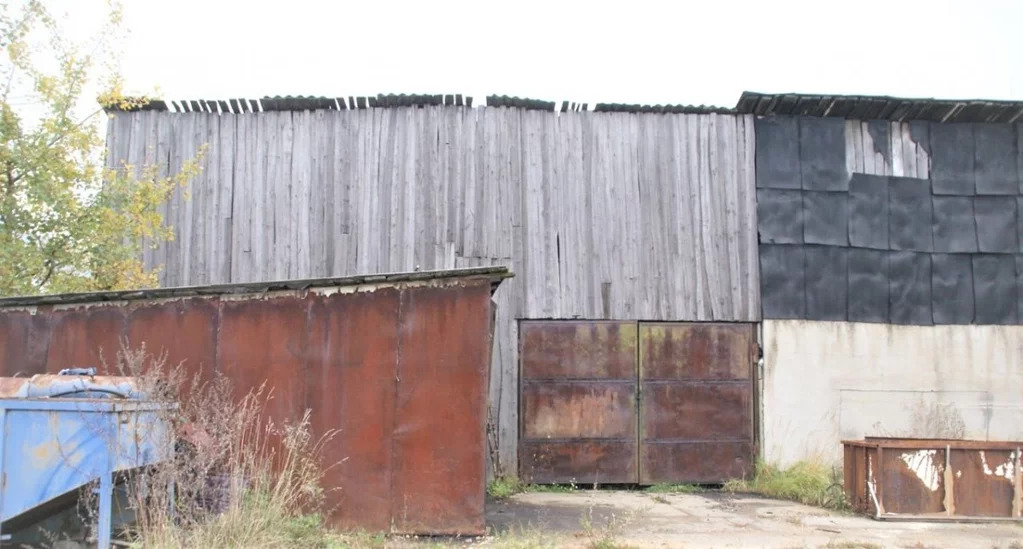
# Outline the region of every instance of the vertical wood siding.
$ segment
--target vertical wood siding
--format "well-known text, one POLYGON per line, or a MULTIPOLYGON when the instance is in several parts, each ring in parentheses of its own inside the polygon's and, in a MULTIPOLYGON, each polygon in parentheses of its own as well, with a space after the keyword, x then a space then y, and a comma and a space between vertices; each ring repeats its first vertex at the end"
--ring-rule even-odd
POLYGON ((187 188, 177 190, 163 211, 178 235, 174 241, 144 252, 146 267, 161 269, 160 284, 174 286, 507 264, 517 274, 496 293, 498 319, 490 393, 505 471, 514 472, 517 437, 517 319, 575 318, 713 321, 757 321, 760 313, 754 170, 754 132, 752 116, 568 112, 560 113, 512 108, 436 107, 230 114, 146 112, 118 113, 109 121, 108 164, 157 162, 165 172, 177 169, 206 143, 203 171, 187 188))
POLYGON ((925 179, 930 178, 930 162, 929 143, 925 125, 918 126, 910 122, 846 120, 846 159, 848 174, 859 173, 873 175, 907 177, 925 179))

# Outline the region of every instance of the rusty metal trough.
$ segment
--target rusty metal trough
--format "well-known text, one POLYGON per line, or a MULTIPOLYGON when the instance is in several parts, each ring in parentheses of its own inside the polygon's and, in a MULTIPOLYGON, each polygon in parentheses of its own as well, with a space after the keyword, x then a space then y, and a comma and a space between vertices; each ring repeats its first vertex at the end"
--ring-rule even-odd
POLYGON ((1001 520, 1022 520, 1023 484, 1020 467, 1022 442, 928 439, 909 439, 868 437, 863 440, 844 441, 844 485, 846 494, 853 507, 878 519, 889 520, 982 521, 1001 520))

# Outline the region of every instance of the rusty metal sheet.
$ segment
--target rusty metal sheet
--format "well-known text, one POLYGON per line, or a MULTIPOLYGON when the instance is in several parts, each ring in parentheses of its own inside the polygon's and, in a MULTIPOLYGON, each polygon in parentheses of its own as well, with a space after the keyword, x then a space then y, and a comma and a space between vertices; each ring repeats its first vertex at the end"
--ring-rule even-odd
POLYGON ((573 484, 590 485, 635 483, 638 476, 635 437, 615 440, 608 439, 540 440, 524 440, 520 442, 519 461, 521 470, 528 472, 528 481, 543 484, 573 484))
POLYGON ((637 324, 633 322, 605 321, 522 321, 520 325, 520 477, 531 482, 560 483, 637 483, 637 324))
POLYGON ((221 371, 232 380, 238 398, 265 385, 273 390, 273 398, 267 403, 266 410, 272 419, 278 423, 299 418, 307 407, 304 382, 306 353, 310 351, 307 324, 308 301, 296 296, 283 296, 266 299, 238 300, 225 300, 220 303, 219 336, 217 346, 217 363, 221 371))
POLYGON ((749 383, 709 383, 685 382, 681 383, 649 381, 644 383, 641 395, 642 409, 641 421, 642 425, 641 433, 644 441, 673 439, 706 441, 723 440, 735 440, 752 441, 752 409, 751 388, 749 383))
POLYGON ((880 482, 883 486, 883 504, 886 512, 900 514, 927 513, 939 513, 943 511, 943 492, 941 488, 941 478, 944 472, 944 453, 933 450, 884 450, 879 465, 880 482))
POLYGON ((1019 472, 1022 442, 961 440, 868 438, 860 441, 844 441, 845 490, 852 507, 880 519, 925 520, 1020 520, 1023 507, 1023 477, 1019 472))
POLYGON ((105 305, 92 307, 86 306, 52 312, 51 327, 46 363, 48 371, 55 372, 63 368, 80 367, 101 367, 105 361, 109 366, 115 363, 117 353, 120 348, 120 339, 124 336, 125 320, 125 311, 123 307, 105 305))
POLYGON ((401 299, 398 376, 393 447, 392 531, 396 533, 422 533, 464 535, 485 534, 484 510, 485 476, 485 424, 488 390, 488 372, 491 355, 489 332, 490 318, 490 285, 488 281, 475 281, 448 288, 415 287, 404 290, 401 299))
POLYGON ((333 526, 421 534, 483 534, 486 397, 491 348, 492 291, 507 272, 474 269, 464 272, 426 273, 266 284, 281 291, 265 292, 253 287, 217 286, 159 293, 118 294, 119 301, 103 301, 109 295, 75 296, 70 307, 58 295, 39 299, 62 305, 12 302, 0 309, 0 373, 6 375, 54 372, 64 367, 98 365, 100 351, 112 361, 123 337, 134 346, 144 342, 152 353, 167 350, 170 364, 184 360, 187 369, 217 369, 233 380, 239 397, 265 383, 272 395, 267 412, 278 422, 297 420, 310 408, 314 437, 334 429, 338 433, 324 451, 326 508, 333 526))
POLYGON ((954 479, 954 514, 979 517, 1013 517, 1014 482, 1016 463, 1015 451, 991 449, 974 451, 957 449, 950 452, 950 465, 954 479))
POLYGON ((748 476, 753 473, 753 444, 749 441, 730 441, 726 442, 708 441, 662 442, 643 441, 641 448, 641 456, 640 467, 642 484, 654 484, 662 482, 683 483, 720 483, 727 479, 748 476))
POLYGON ((639 327, 640 427, 639 451, 640 483, 683 482, 718 483, 750 473, 754 457, 752 371, 755 345, 753 325, 724 323, 641 323, 639 327))
POLYGON ((719 381, 749 379, 751 370, 751 353, 755 346, 753 325, 734 323, 642 323, 640 327, 641 349, 641 375, 644 380, 696 380, 719 381))
POLYGON ((46 372, 47 351, 52 317, 47 314, 37 314, 24 310, 16 310, 0 315, 0 376, 21 376, 32 375, 46 372))
POLYGON ((391 435, 394 425, 395 391, 398 351, 398 323, 400 292, 395 288, 383 288, 372 292, 333 295, 321 298, 314 303, 310 315, 310 352, 306 380, 307 402, 314 413, 311 418, 313 430, 321 434, 334 429, 336 435, 325 445, 324 452, 330 461, 323 480, 324 485, 331 488, 338 508, 337 526, 341 528, 389 531, 391 526, 392 470, 391 435))
POLYGON ((523 437, 530 439, 573 438, 633 438, 636 432, 636 385, 634 381, 610 381, 586 383, 524 380, 522 388, 522 407, 530 412, 523 426, 523 437))
POLYGON ((201 375, 201 379, 210 379, 217 366, 217 355, 218 301, 207 299, 194 298, 151 304, 145 304, 132 308, 127 314, 127 335, 129 346, 137 348, 144 343, 148 352, 158 356, 165 353, 167 367, 181 366, 190 376, 201 375))
POLYGON ((520 325, 522 379, 605 379, 634 380, 636 373, 636 324, 632 322, 604 321, 523 321, 520 325))

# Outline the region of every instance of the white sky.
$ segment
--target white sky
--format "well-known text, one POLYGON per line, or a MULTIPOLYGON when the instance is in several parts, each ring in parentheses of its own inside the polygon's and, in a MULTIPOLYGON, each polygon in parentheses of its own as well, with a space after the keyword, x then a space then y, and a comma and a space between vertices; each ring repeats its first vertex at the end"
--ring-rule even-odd
MULTIPOLYGON (((915 97, 1023 99, 1023 0, 921 1, 810 1, 782 0, 694 2, 481 2, 377 2, 173 0, 123 0, 126 30, 121 69, 130 90, 146 92, 158 87, 164 97, 216 99, 276 95, 374 95, 378 93, 462 93, 478 97, 493 93, 560 101, 734 105, 741 91, 866 94, 915 97)), ((78 10, 101 11, 100 0, 66 0, 78 26, 89 21, 78 10)))

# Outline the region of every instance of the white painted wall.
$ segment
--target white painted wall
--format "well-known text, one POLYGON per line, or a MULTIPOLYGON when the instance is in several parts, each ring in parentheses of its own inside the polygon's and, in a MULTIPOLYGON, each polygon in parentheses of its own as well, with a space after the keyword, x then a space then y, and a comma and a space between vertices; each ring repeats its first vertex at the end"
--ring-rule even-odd
POLYGON ((937 437, 954 436, 985 440, 1023 440, 1023 326, 899 326, 883 324, 789 320, 764 320, 762 340, 764 349, 763 392, 763 456, 767 461, 787 465, 802 459, 817 458, 836 463, 841 460, 841 440, 873 436, 937 437))

